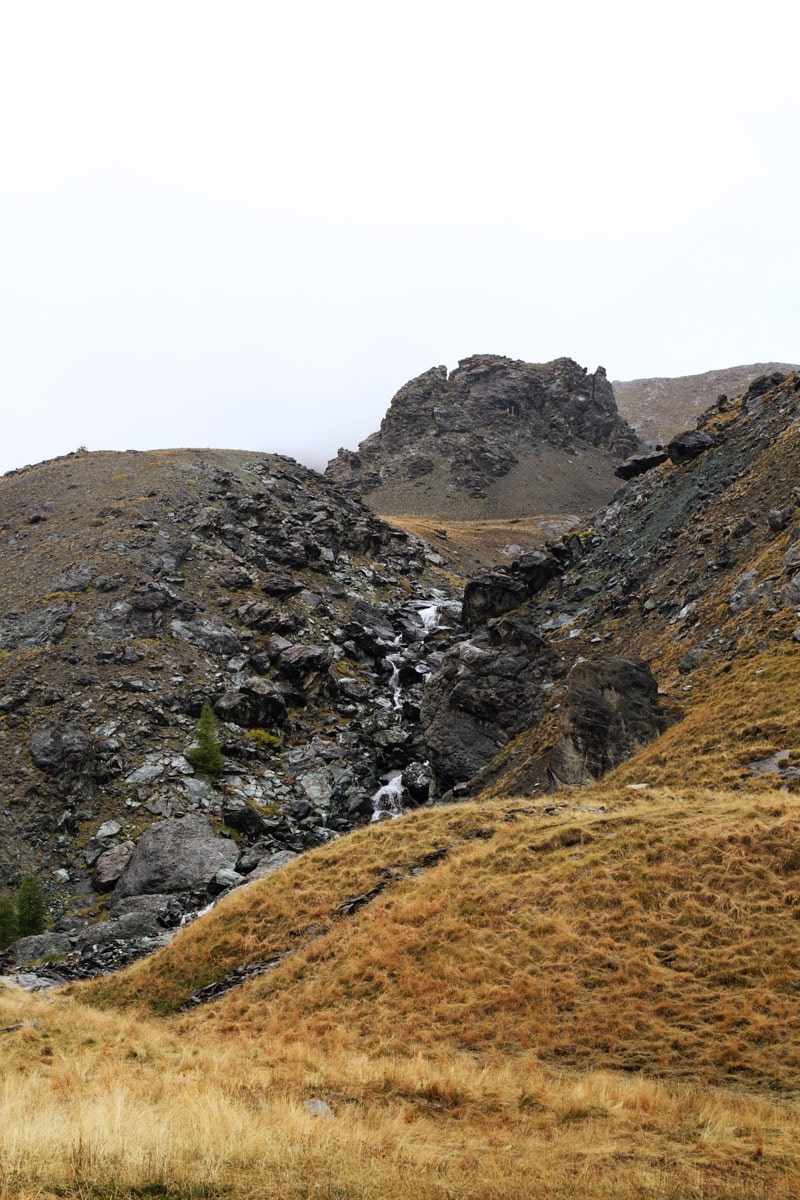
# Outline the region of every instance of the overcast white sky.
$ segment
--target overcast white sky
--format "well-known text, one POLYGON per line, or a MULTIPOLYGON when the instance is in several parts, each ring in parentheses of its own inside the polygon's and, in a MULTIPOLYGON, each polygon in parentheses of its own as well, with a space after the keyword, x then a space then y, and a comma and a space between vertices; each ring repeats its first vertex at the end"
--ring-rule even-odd
POLYGON ((375 430, 396 388, 431 366, 484 352, 541 362, 567 354, 592 370, 603 363, 612 378, 686 374, 753 361, 800 360, 800 90, 797 73, 800 7, 795 0, 676 0, 656 6, 637 0, 481 0, 326 0, 190 0, 0 0, 0 471, 74 450, 214 446, 287 452, 315 466, 375 430))

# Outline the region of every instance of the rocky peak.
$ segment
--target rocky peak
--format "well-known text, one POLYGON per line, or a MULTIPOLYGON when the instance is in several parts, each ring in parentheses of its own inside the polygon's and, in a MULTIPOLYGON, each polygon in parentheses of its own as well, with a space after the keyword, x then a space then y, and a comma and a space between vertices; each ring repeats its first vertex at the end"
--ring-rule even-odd
POLYGON ((637 448, 639 439, 618 414, 613 391, 602 366, 591 375, 569 357, 535 365, 497 355, 477 355, 465 359, 448 375, 445 366, 435 367, 409 382, 396 393, 377 433, 364 440, 355 453, 343 449, 327 468, 328 477, 382 512, 436 512, 439 516, 531 512, 539 501, 541 511, 585 509, 613 494, 613 467, 637 448), (571 483, 579 503, 570 505, 553 495, 551 474, 566 480, 565 499, 571 483), (591 497, 580 494, 590 476, 597 475, 587 487, 591 497))

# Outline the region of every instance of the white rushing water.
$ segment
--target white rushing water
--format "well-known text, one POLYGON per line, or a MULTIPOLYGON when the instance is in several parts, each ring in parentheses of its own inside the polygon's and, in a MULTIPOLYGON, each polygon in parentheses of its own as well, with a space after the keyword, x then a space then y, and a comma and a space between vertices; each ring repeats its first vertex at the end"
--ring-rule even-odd
POLYGON ((200 917, 211 911, 215 905, 215 901, 211 901, 208 905, 199 910, 186 913, 180 918, 179 927, 184 927, 200 917))
POLYGON ((422 623, 427 635, 435 631, 439 626, 439 619, 440 607, 436 603, 427 607, 418 610, 418 615, 422 623))
MULTIPOLYGON (((402 816, 402 773, 399 771, 390 778, 389 782, 378 789, 372 798, 373 813, 372 822, 402 816)), ((386 655, 384 660, 392 667, 387 686, 392 705, 398 720, 401 719, 403 703, 402 688, 400 680, 400 666, 404 657, 404 651, 402 645, 402 636, 398 635, 392 644, 398 648, 386 655)), ((417 615, 424 630, 423 640, 442 627, 441 616, 442 605, 436 600, 417 609, 417 615)))
MULTIPOLYGON (((386 655, 386 660, 391 666, 391 673, 388 682, 388 689, 394 711, 399 714, 402 710, 402 693, 400 681, 400 662, 402 658, 402 650, 399 650, 394 653, 386 655)), ((394 644, 400 644, 399 636, 394 644)))
POLYGON ((390 818, 395 818, 402 815, 402 794, 403 790, 402 773, 398 772, 389 782, 378 789, 372 798, 373 810, 373 815, 371 819, 374 822, 390 818))

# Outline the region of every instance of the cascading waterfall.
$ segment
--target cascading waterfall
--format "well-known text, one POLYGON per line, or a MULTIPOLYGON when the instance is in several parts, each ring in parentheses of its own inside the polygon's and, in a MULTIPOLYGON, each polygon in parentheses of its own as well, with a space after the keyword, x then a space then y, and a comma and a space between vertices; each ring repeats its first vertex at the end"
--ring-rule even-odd
POLYGON ((390 818, 396 818, 402 814, 402 794, 403 790, 402 773, 398 771, 386 784, 379 788, 373 797, 373 814, 371 820, 375 822, 390 818))
POLYGON ((418 610, 418 615, 424 627, 426 636, 435 631, 440 627, 440 605, 434 604, 418 610))
MULTIPOLYGON (((402 649, 386 655, 386 660, 391 666, 391 672, 388 684, 388 688, 395 713, 400 713, 402 709, 402 695, 400 681, 400 661, 402 657, 402 649)), ((402 636, 398 635, 393 643, 400 648, 402 636)))
MULTIPOLYGON (((403 787, 401 770, 391 775, 387 783, 378 788, 372 798, 373 813, 372 822, 399 817, 403 811, 402 805, 403 787)), ((402 687, 400 681, 400 666, 403 656, 402 635, 398 635, 392 644, 398 648, 385 656, 385 661, 391 665, 391 673, 388 682, 388 689, 394 711, 400 720, 403 706, 402 687)), ((441 628, 440 605, 435 602, 415 610, 423 629, 422 641, 441 628)))

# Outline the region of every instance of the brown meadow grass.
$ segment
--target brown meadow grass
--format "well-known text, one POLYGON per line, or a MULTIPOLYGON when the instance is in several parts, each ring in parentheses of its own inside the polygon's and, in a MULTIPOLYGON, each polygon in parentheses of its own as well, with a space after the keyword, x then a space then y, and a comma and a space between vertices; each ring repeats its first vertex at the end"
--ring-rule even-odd
POLYGON ((43 999, 8 991, 0 993, 0 1022, 22 1027, 2 1034, 3 1081, 0 1104, 0 1197, 4 1200, 44 1200, 65 1196, 109 1200, 151 1197, 289 1200, 310 1197, 341 1198, 418 1197, 510 1199, 514 1197, 791 1197, 800 1179, 800 1118, 795 1105, 599 1071, 576 1073, 545 1068, 533 1053, 477 1059, 442 1047, 429 1055, 369 1055, 326 1048, 320 1042, 255 1039, 243 1032, 224 1037, 125 1012, 100 1012, 56 995, 43 999), (302 1106, 309 1099, 324 1099, 332 1116, 315 1117, 302 1106))
MULTIPOLYGON (((167 1195, 465 1197, 790 1197, 800 1190, 797 1087, 800 1065, 800 800, 786 793, 687 791, 606 784, 565 797, 479 802, 419 811, 311 852, 276 875, 233 894, 154 957, 112 977, 72 988, 52 1006, 71 1025, 62 1050, 67 1070, 88 1081, 110 1060, 107 1078, 150 1094, 154 1072, 173 1118, 174 1148, 160 1162, 167 1195), (177 1011, 194 987, 286 950, 292 951, 275 969, 192 1011, 177 1011), (205 1132, 202 1147, 186 1120, 194 1112, 219 1111, 228 1151, 205 1132), (386 887, 350 916, 338 906, 382 880, 386 887), (313 1096, 330 1104, 335 1120, 312 1118, 301 1105, 313 1096), (84 1021, 110 1031, 86 1044, 77 1029, 84 1021), (447 846, 446 855, 424 866, 425 856, 447 846), (258 1114, 268 1112, 268 1146, 258 1114)), ((126 1191, 104 1192, 111 1133, 98 1131, 95 1190, 74 1194, 131 1196, 151 1168, 144 1149, 163 1125, 155 1099, 143 1103, 141 1132, 131 1137, 126 1191)), ((37 1075, 42 1112, 52 1103, 52 1076, 37 1075)))

